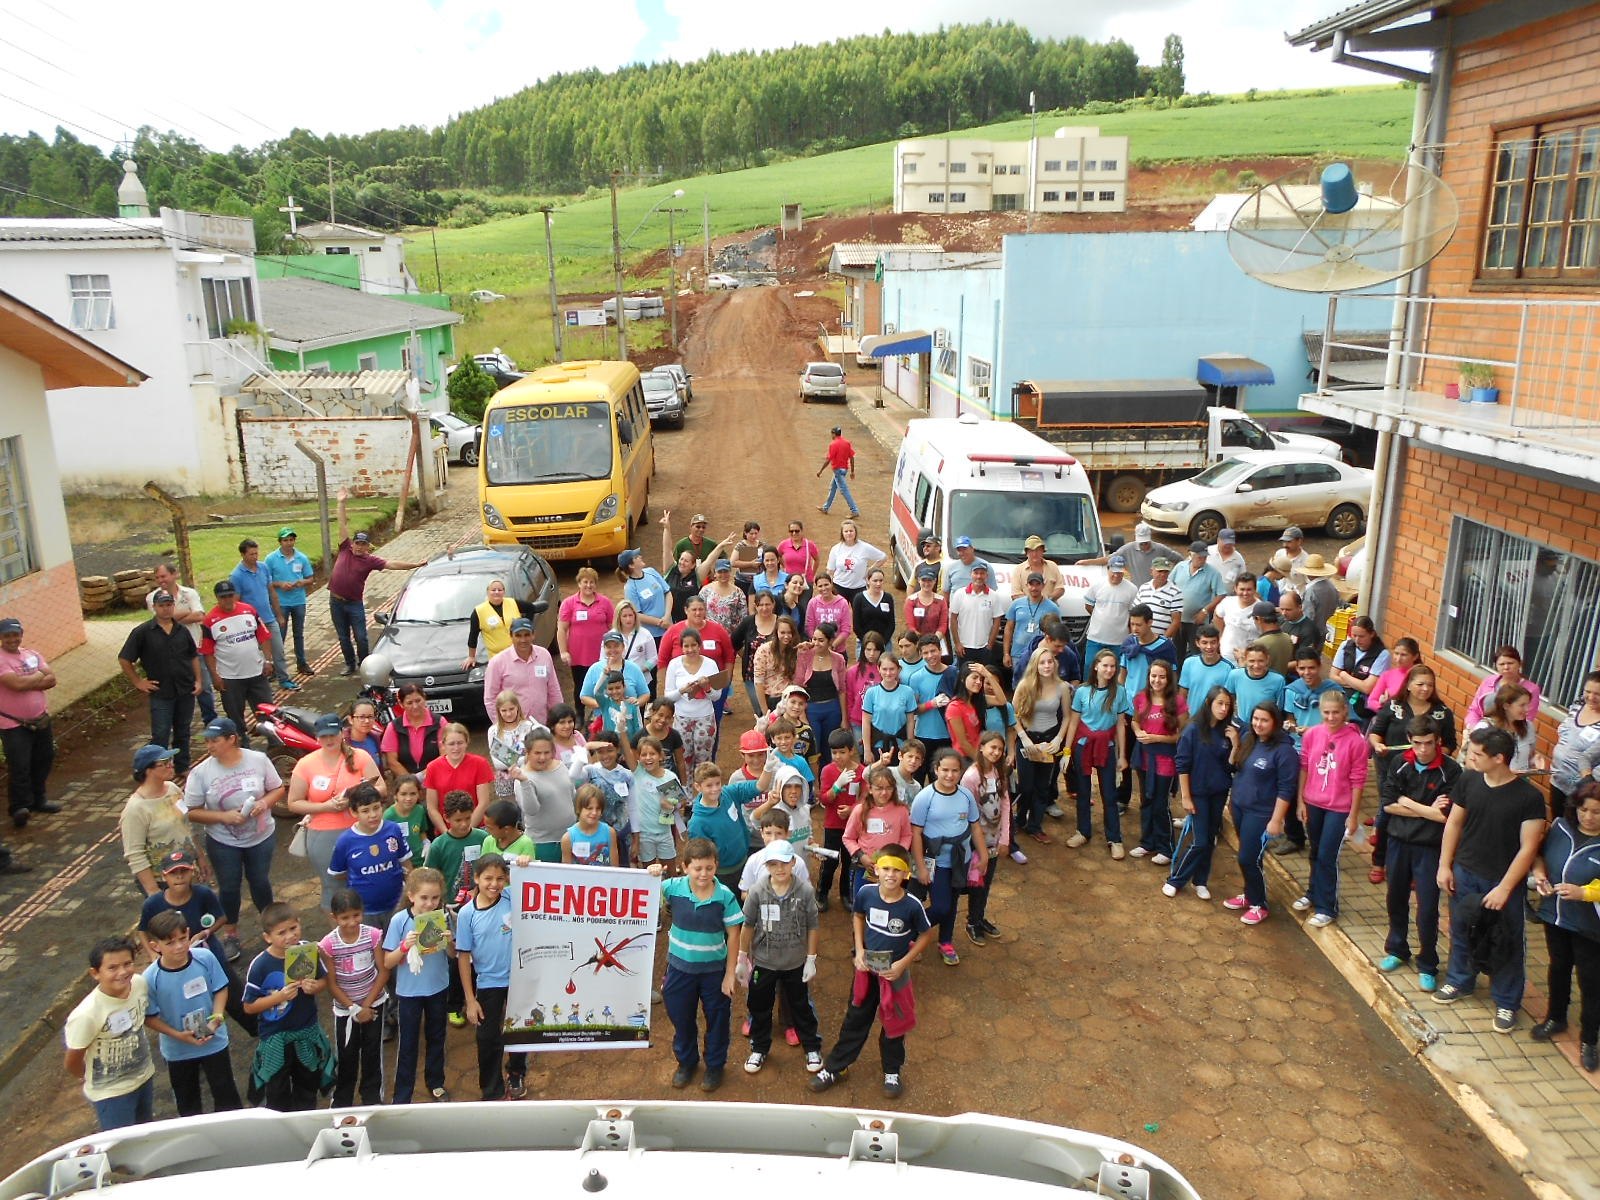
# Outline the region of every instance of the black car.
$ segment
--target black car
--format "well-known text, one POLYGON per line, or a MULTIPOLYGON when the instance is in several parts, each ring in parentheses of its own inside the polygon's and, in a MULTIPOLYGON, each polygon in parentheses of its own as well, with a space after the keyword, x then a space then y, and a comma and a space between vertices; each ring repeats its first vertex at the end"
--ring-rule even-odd
POLYGON ((526 548, 494 549, 476 545, 437 556, 410 575, 391 612, 378 612, 374 618, 384 627, 361 667, 362 681, 368 685, 385 684, 392 689, 407 683, 419 683, 427 690, 430 709, 458 720, 483 714, 482 684, 488 659, 480 639, 476 665, 463 671, 471 612, 486 599, 488 584, 497 578, 505 583, 508 594, 535 623, 537 644, 554 645, 560 596, 554 573, 546 561, 526 548))

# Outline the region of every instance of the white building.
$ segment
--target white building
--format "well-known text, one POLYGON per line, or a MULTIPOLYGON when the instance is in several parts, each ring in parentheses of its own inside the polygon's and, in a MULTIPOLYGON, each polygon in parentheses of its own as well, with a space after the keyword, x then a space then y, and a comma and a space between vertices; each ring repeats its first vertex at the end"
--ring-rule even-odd
POLYGON ((360 291, 376 294, 415 294, 422 290, 404 262, 404 238, 342 223, 315 222, 298 226, 297 240, 307 244, 313 254, 359 257, 360 291))
POLYGON ((253 351, 254 337, 229 338, 229 322, 258 322, 252 220, 165 209, 152 218, 131 161, 119 193, 121 217, 114 219, 0 219, 0 275, 11 293, 115 358, 138 363, 147 378, 138 388, 83 386, 69 393, 49 392, 50 420, 62 486, 68 491, 137 492, 151 478, 178 493, 214 493, 228 490, 230 459, 237 459, 237 446, 230 447, 224 399, 246 378, 268 368, 253 351))
POLYGON ((895 212, 959 213, 1021 211, 1046 213, 1123 212, 1127 204, 1129 139, 1125 136, 1101 136, 1098 127, 1061 127, 1049 138, 1010 141, 958 138, 923 138, 897 142, 894 181, 895 212))

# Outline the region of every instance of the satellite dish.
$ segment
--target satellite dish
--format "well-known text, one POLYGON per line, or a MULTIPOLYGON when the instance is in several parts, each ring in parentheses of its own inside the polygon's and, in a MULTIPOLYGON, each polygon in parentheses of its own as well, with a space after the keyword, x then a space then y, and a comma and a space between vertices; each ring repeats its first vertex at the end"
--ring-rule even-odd
POLYGON ((1349 166, 1338 162, 1319 171, 1313 168, 1293 172, 1258 188, 1243 201, 1228 225, 1228 249, 1244 273, 1269 285, 1295 291, 1331 293, 1351 291, 1392 281, 1424 265, 1443 250, 1458 224, 1458 204, 1451 190, 1433 173, 1413 163, 1400 167, 1385 185, 1357 179, 1349 166))

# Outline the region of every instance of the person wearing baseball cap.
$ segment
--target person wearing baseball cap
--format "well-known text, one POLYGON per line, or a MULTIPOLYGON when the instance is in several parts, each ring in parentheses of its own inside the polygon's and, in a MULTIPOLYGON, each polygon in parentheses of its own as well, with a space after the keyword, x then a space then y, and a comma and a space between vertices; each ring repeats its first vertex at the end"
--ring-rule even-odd
POLYGON ((549 710, 564 702, 552 655, 544 646, 535 644, 535 626, 531 619, 522 615, 511 623, 511 646, 489 658, 483 682, 483 701, 485 713, 496 712, 496 699, 502 691, 509 689, 517 693, 524 716, 542 725, 548 725, 549 710))
POLYGON ((948 602, 938 589, 939 569, 934 564, 922 563, 915 570, 916 590, 909 594, 904 604, 904 625, 917 635, 934 634, 942 640, 948 633, 948 602))
POLYGON ((1195 653, 1195 630, 1211 621, 1216 606, 1229 594, 1220 572, 1210 560, 1208 543, 1197 540, 1190 544, 1188 558, 1176 565, 1168 579, 1183 595, 1178 643, 1180 662, 1195 653))
MULTIPOLYGON (((706 563, 712 556, 711 552, 716 544, 710 541, 707 533, 709 522, 705 513, 696 513, 691 516, 689 533, 676 541, 672 549, 672 558, 675 562, 686 551, 692 554, 696 564, 706 563)), ((670 516, 670 510, 663 512, 662 522, 664 534, 667 520, 670 516)))
POLYGON ((1309 553, 1303 543, 1304 534, 1299 526, 1289 526, 1280 536, 1281 547, 1287 554, 1291 563, 1290 569, 1286 572, 1294 582, 1297 591, 1303 586, 1304 580, 1299 574, 1299 570, 1309 553))
POLYGON ((328 583, 329 608, 345 664, 342 674, 349 677, 358 673, 360 661, 369 654, 364 594, 368 576, 375 571, 394 570, 414 570, 425 564, 421 562, 402 562, 384 559, 372 553, 369 537, 364 531, 351 535, 346 508, 349 492, 342 487, 337 494, 337 513, 340 541, 328 583))
POLYGON ((267 653, 271 644, 271 633, 252 607, 239 599, 235 583, 223 578, 212 587, 216 602, 202 623, 202 639, 200 651, 218 688, 223 708, 240 734, 240 746, 249 749, 248 733, 244 733, 246 711, 261 703, 270 703, 273 695, 267 653))
POLYGON ((1089 613, 1083 661, 1087 670, 1099 651, 1108 650, 1116 654, 1129 633, 1128 617, 1138 589, 1126 576, 1126 562, 1120 553, 1111 556, 1107 564, 1106 580, 1092 584, 1084 593, 1083 602, 1089 613))
POLYGON ((831 484, 826 501, 817 509, 825 515, 829 512, 836 496, 842 496, 850 511, 852 517, 859 518, 859 509, 849 489, 848 480, 855 478, 855 452, 852 445, 844 436, 841 427, 836 426, 831 429, 832 439, 827 448, 824 459, 816 474, 819 478, 825 470, 832 470, 831 484))
POLYGON ((159 746, 175 746, 177 774, 187 773, 190 761, 190 744, 196 698, 202 686, 200 654, 190 633, 175 617, 175 596, 162 590, 154 596, 154 616, 131 629, 118 655, 119 668, 130 684, 147 697, 152 742, 159 746))
POLYGON ((1281 618, 1275 602, 1263 599, 1257 601, 1251 611, 1259 633, 1255 643, 1267 650, 1271 670, 1283 675, 1288 680, 1295 678, 1292 665, 1294 649, 1293 639, 1281 628, 1281 618))
POLYGON ((1039 572, 1045 579, 1043 596, 1059 605, 1065 590, 1064 580, 1059 566, 1047 557, 1047 546, 1044 538, 1038 534, 1031 534, 1024 541, 1024 562, 1010 572, 1010 591, 1013 598, 1023 595, 1026 587, 1026 575, 1039 572))
MULTIPOLYGON (((945 588, 947 596, 952 596, 972 582, 972 573, 975 567, 981 563, 987 568, 988 564, 977 555, 970 537, 963 535, 955 538, 952 547, 957 560, 945 570, 945 588)), ((990 571, 989 586, 993 586, 994 582, 990 571)))
MULTIPOLYGON (((1173 558, 1173 552, 1153 541, 1153 531, 1148 524, 1141 523, 1134 526, 1133 541, 1117 548, 1113 553, 1123 559, 1125 574, 1138 587, 1150 582, 1151 577, 1151 565, 1157 557, 1173 558)), ((1105 564, 1109 561, 1107 555, 1097 558, 1079 560, 1079 566, 1105 564)))
POLYGON ((132 757, 132 778, 136 786, 125 803, 119 821, 125 859, 144 896, 159 893, 160 885, 157 873, 165 855, 179 847, 189 850, 196 827, 189 823, 181 809, 182 791, 175 783, 173 765, 178 751, 168 746, 149 744, 139 748, 132 757))
POLYGON ((1225 587, 1231 592, 1238 576, 1246 570, 1245 556, 1237 550, 1237 534, 1230 528, 1222 528, 1218 534, 1216 544, 1209 549, 1208 558, 1221 576, 1225 587))
POLYGON ((286 526, 277 531, 278 548, 262 557, 261 564, 282 614, 286 634, 291 634, 298 671, 305 676, 314 674, 305 653, 304 630, 307 607, 307 586, 316 573, 311 560, 297 548, 297 535, 294 528, 286 526))
POLYGON ((1150 560, 1150 580, 1139 585, 1134 604, 1143 604, 1151 609, 1153 630, 1170 639, 1180 656, 1181 617, 1183 606, 1183 593, 1170 579, 1175 559, 1163 549, 1150 560))

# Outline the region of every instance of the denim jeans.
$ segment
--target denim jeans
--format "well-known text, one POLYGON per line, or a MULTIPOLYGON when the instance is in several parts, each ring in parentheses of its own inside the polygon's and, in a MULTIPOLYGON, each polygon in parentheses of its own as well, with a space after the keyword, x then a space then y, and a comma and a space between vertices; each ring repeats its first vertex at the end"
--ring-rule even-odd
POLYGON ((152 1121, 155 1090, 153 1077, 133 1091, 103 1100, 91 1101, 101 1131, 106 1131, 152 1121))
POLYGON ((188 771, 191 760, 190 746, 196 697, 188 688, 182 688, 173 696, 164 696, 157 692, 149 695, 151 742, 164 748, 171 747, 179 751, 173 762, 174 771, 180 775, 188 771))
MULTIPOLYGON (((1450 913, 1450 951, 1445 982, 1463 992, 1470 992, 1475 988, 1478 974, 1472 963, 1470 944, 1470 926, 1464 914, 1462 900, 1471 895, 1484 896, 1498 886, 1499 881, 1486 879, 1455 864, 1453 871, 1455 890, 1450 913)), ((1524 938, 1526 904, 1520 889, 1516 888, 1501 913, 1514 940, 1516 951, 1512 958, 1490 981, 1492 998, 1496 1007, 1514 1010, 1520 1007, 1525 986, 1526 959, 1524 938)))
POLYGON ((224 911, 224 920, 229 925, 237 925, 242 901, 242 881, 248 881, 252 901, 259 913, 274 900, 270 871, 276 836, 270 836, 254 846, 243 848, 220 842, 215 837, 207 836, 207 851, 216 874, 219 895, 224 911))
POLYGON ((330 612, 347 668, 354 671, 369 652, 367 633, 367 619, 364 602, 342 599, 329 593, 330 612))
POLYGON ((721 1070, 726 1064, 730 1038, 731 1000, 720 991, 725 972, 721 967, 707 972, 689 973, 669 964, 662 988, 664 1005, 674 1028, 673 1051, 679 1066, 694 1067, 700 1060, 698 1010, 704 1008, 706 1020, 704 1059, 707 1070, 721 1070))
POLYGON ((1307 804, 1307 826, 1310 873, 1307 894, 1311 898, 1313 912, 1338 917, 1339 856, 1343 843, 1348 814, 1307 804))
POLYGON ((1164 854, 1170 857, 1173 850, 1170 795, 1177 777, 1158 775, 1153 768, 1140 772, 1140 791, 1141 795, 1140 814, 1141 828, 1140 845, 1152 854, 1164 854))
POLYGON ((851 512, 852 517, 859 516, 859 510, 848 486, 848 469, 837 468, 832 471, 832 479, 828 495, 822 507, 823 512, 829 511, 836 497, 842 495, 851 512))
POLYGON ((1220 835, 1223 813, 1229 796, 1225 791, 1212 794, 1194 794, 1193 799, 1194 812, 1186 816, 1172 852, 1173 863, 1166 882, 1179 889, 1188 882, 1202 887, 1208 885, 1214 851, 1220 835))
POLYGON ((202 724, 207 724, 216 719, 217 711, 214 693, 214 682, 203 656, 201 662, 201 691, 196 699, 202 724))
POLYGON ((1077 816, 1077 832, 1092 840, 1093 784, 1090 774, 1091 769, 1099 780, 1106 838, 1108 843, 1121 844, 1122 838, 1116 792, 1117 765, 1114 760, 1097 768, 1084 769, 1074 757, 1073 767, 1079 781, 1076 798, 1077 816))
POLYGON ((807 702, 807 719, 813 730, 814 743, 819 761, 828 762, 830 753, 828 740, 831 733, 840 727, 842 719, 841 705, 838 699, 818 702, 807 702))
POLYGON ((275 620, 265 619, 264 623, 270 635, 270 648, 275 680, 281 683, 291 678, 287 665, 281 627, 275 620))
POLYGON ((281 605, 284 622, 289 628, 292 635, 295 660, 302 671, 307 670, 309 663, 305 652, 304 635, 306 605, 286 605, 281 605))

